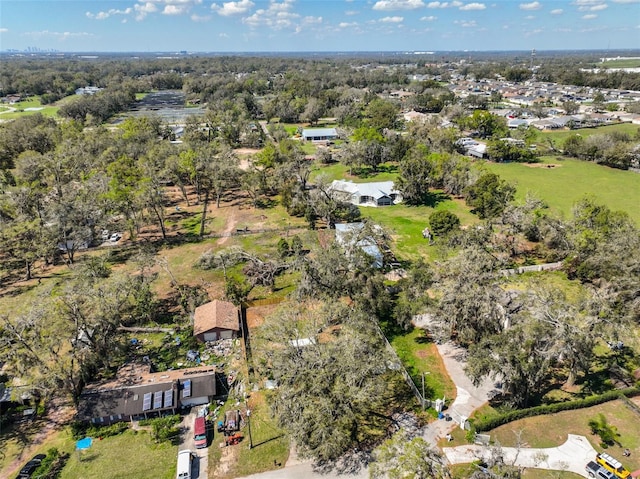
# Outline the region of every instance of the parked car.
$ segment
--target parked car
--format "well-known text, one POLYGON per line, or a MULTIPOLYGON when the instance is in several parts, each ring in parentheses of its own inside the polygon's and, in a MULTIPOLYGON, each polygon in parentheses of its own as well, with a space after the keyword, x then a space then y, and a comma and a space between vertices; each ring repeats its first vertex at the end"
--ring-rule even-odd
POLYGON ((103 241, 107 241, 110 237, 110 231, 105 229, 106 230, 102 230, 101 234, 101 238, 103 241))
POLYGON ((585 469, 587 473, 590 478, 599 479, 615 479, 616 476, 611 472, 606 469, 594 461, 591 461, 586 465, 585 469))
POLYGON ((26 463, 20 471, 17 477, 19 479, 26 479, 31 478, 33 473, 40 465, 42 461, 46 458, 46 454, 39 454, 34 456, 31 460, 26 463))
POLYGON ((109 241, 112 242, 118 242, 122 237, 122 235, 123 234, 115 232, 117 233, 113 233, 109 238, 109 241))

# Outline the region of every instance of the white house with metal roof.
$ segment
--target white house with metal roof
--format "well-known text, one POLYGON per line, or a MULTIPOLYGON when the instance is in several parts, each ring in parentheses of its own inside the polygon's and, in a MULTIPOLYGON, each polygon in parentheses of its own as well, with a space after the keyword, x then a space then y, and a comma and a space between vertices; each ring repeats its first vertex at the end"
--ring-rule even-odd
POLYGON ((358 206, 387 206, 398 203, 402 201, 402 195, 394 186, 394 181, 362 183, 354 183, 350 181, 338 180, 334 180, 330 186, 330 190, 339 193, 344 196, 344 200, 358 206))
POLYGON ((335 128, 316 128, 314 129, 303 129, 302 136, 304 141, 325 141, 334 140, 338 138, 337 132, 335 128))

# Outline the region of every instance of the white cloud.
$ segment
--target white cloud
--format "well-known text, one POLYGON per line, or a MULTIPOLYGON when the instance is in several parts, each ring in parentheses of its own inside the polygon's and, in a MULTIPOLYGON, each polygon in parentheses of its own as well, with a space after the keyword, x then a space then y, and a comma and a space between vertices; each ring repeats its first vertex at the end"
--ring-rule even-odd
POLYGON ((587 6, 596 5, 602 3, 602 0, 574 0, 571 4, 578 6, 587 6))
POLYGON ((587 14, 583 16, 582 19, 587 20, 589 20, 597 18, 597 15, 595 14, 587 14))
POLYGON ((435 16, 424 16, 419 19, 422 21, 433 21, 437 20, 437 17, 435 16))
POLYGON ((465 11, 483 10, 486 9, 486 5, 483 3, 479 3, 473 2, 475 3, 470 3, 459 7, 460 10, 465 11))
POLYGON ((385 17, 380 19, 379 21, 383 23, 400 23, 405 19, 401 16, 395 16, 391 17, 385 17))
POLYGON ((9 32, 9 29, 7 28, 0 28, 0 33, 5 33, 9 32))
POLYGON ((190 17, 192 21, 197 22, 206 22, 212 19, 210 15, 203 15, 203 16, 195 14, 192 14, 191 17, 190 17))
POLYGON ((475 27, 477 26, 477 22, 475 20, 467 21, 463 21, 455 20, 453 23, 457 25, 459 25, 464 28, 470 28, 475 27))
POLYGON ((341 28, 347 28, 359 26, 357 22, 341 22, 338 26, 341 28))
POLYGON ((519 5, 519 8, 523 10, 537 10, 541 8, 543 6, 537 1, 533 1, 535 2, 528 3, 524 3, 519 5))
POLYGON ((640 0, 611 0, 615 3, 622 4, 627 4, 640 3, 640 0))
POLYGON ((582 5, 578 7, 579 12, 580 11, 598 11, 606 9, 608 5, 604 3, 598 3, 600 4, 588 5, 582 5))
POLYGON ((214 2, 211 6, 212 9, 217 11, 219 15, 226 16, 230 16, 238 14, 242 14, 246 13, 254 6, 254 2, 250 0, 242 0, 236 1, 225 2, 220 6, 214 2))
POLYGON ((226 33, 219 33, 218 37, 219 36, 221 38, 229 38, 229 35, 226 33))
POLYGON ((267 9, 257 9, 252 15, 243 18, 242 22, 248 25, 252 28, 256 28, 260 26, 265 26, 277 30, 294 26, 294 21, 298 20, 300 15, 294 12, 290 11, 293 5, 293 0, 283 0, 281 3, 271 0, 267 9))
POLYGON ((527 20, 532 20, 536 18, 534 15, 529 15, 524 18, 527 20))
POLYGON ((427 4, 427 8, 443 8, 454 7, 458 7, 463 5, 462 2, 457 1, 451 2, 447 2, 433 1, 427 4))
POLYGON ((424 7, 424 3, 423 0, 379 0, 374 4, 373 9, 376 10, 386 11, 399 10, 411 10, 419 8, 424 7))
POLYGON ((345 15, 348 16, 353 16, 358 14, 361 12, 354 10, 347 10, 349 11, 345 11, 345 15))
POLYGON ((559 15, 563 13, 563 9, 555 9, 548 12, 552 15, 559 15))
POLYGON ((136 13, 136 20, 140 21, 144 19, 148 14, 157 12, 157 6, 152 2, 147 2, 143 4, 135 4, 134 9, 136 13))
POLYGON ((86 16, 91 19, 102 20, 106 19, 114 15, 130 15, 134 10, 130 7, 123 10, 115 9, 111 9, 107 11, 102 11, 95 14, 90 12, 86 12, 86 16))
POLYGON ((177 5, 172 4, 168 5, 165 5, 164 10, 163 8, 162 14, 167 15, 181 15, 185 13, 189 10, 189 6, 187 5, 177 5))

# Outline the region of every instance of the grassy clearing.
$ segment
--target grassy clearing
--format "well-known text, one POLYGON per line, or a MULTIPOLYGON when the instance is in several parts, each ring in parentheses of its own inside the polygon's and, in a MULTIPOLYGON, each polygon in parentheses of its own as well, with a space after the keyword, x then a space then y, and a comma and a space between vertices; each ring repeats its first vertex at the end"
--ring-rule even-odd
POLYGON ((525 292, 530 290, 537 285, 545 285, 563 291, 571 301, 576 300, 584 294, 585 289, 579 280, 569 280, 565 272, 559 271, 548 271, 544 272, 529 272, 512 276, 507 279, 507 288, 525 292))
POLYGON ((620 59, 612 60, 604 62, 594 64, 599 68, 640 68, 640 59, 635 58, 633 59, 620 59))
POLYGON ((640 174, 619 170, 575 159, 567 159, 551 157, 543 157, 544 163, 559 165, 552 168, 532 167, 525 164, 499 164, 487 163, 487 169, 498 174, 504 179, 517 185, 516 199, 523 200, 527 193, 531 193, 547 202, 551 210, 569 218, 574 204, 585 196, 590 195, 613 210, 622 210, 627 212, 636 223, 640 225, 640 211, 637 207, 640 203, 640 174))
POLYGON ((424 206, 409 206, 402 204, 385 207, 362 207, 361 212, 363 217, 371 219, 389 230, 395 243, 395 250, 399 260, 413 260, 419 257, 426 257, 433 260, 439 256, 440 252, 437 246, 431 245, 422 236, 422 231, 428 224, 428 218, 431 213, 437 210, 448 210, 457 215, 463 225, 473 224, 479 220, 471 214, 462 200, 446 199, 437 203, 434 207, 424 206))
POLYGON ((546 146, 548 139, 553 140, 556 145, 562 145, 567 138, 578 134, 583 137, 586 137, 597 134, 603 134, 616 132, 625 133, 631 136, 635 135, 640 129, 638 125, 627 123, 620 123, 622 124, 609 125, 592 128, 584 128, 572 130, 544 131, 538 131, 534 141, 546 146))
POLYGON ((30 451, 26 451, 33 445, 33 441, 37 433, 41 431, 45 424, 43 420, 38 420, 32 423, 13 424, 3 426, 0 436, 0 477, 10 477, 3 471, 17 458, 24 453, 23 462, 26 463, 33 455, 41 453, 45 454, 49 448, 55 447, 61 451, 69 451, 73 449, 73 442, 69 434, 65 432, 54 433, 45 440, 40 443, 38 447, 30 451))
POLYGON ((99 440, 94 440, 92 448, 81 454, 71 451, 71 456, 61 475, 61 479, 88 479, 92 478, 111 479, 122 479, 132 477, 139 479, 170 479, 175 477, 177 452, 178 448, 168 443, 154 444, 148 433, 129 430, 122 434, 99 440))
POLYGON ((565 442, 568 434, 577 434, 586 436, 596 450, 602 450, 599 444, 599 437, 591 435, 587 422, 600 413, 604 414, 610 424, 615 426, 620 434, 618 440, 620 444, 607 448, 607 452, 619 460, 632 471, 638 469, 638 458, 640 454, 640 438, 637 433, 640 429, 640 415, 628 408, 620 399, 589 408, 561 412, 556 414, 539 416, 519 420, 499 427, 489 432, 493 441, 497 440, 504 446, 516 446, 516 434, 521 434, 521 440, 529 447, 539 447, 544 448, 557 446, 565 442), (624 448, 629 448, 631 452, 630 458, 625 458, 622 453, 624 448))
MULTIPOLYGON (((550 471, 539 469, 535 469, 531 468, 524 471, 521 479, 575 479, 583 477, 572 472, 562 471, 550 471)), ((460 464, 452 466, 453 479, 466 479, 472 475, 478 468, 472 464, 460 464)))
POLYGON ((16 111, 4 113, 0 115, 0 119, 6 120, 13 119, 28 115, 32 115, 38 113, 40 113, 45 116, 56 117, 58 110, 58 106, 46 105, 42 105, 39 97, 33 97, 10 106, 16 109, 16 111))
POLYGON ((426 337, 424 330, 417 328, 402 336, 396 336, 391 341, 392 345, 417 386, 421 389, 422 373, 424 373, 425 387, 425 393, 426 397, 433 399, 446 397, 447 401, 453 400, 456 395, 455 385, 447 373, 441 358, 434 343, 426 337))

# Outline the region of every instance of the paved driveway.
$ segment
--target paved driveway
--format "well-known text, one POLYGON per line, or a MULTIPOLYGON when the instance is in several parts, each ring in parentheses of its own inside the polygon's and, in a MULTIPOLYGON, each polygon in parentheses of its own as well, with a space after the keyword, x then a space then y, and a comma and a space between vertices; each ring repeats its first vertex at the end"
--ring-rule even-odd
POLYGON ((193 460, 192 475, 192 479, 207 479, 208 471, 208 454, 209 448, 200 449, 196 449, 194 443, 194 432, 193 428, 195 419, 197 414, 198 407, 193 407, 188 415, 184 415, 180 425, 181 431, 179 450, 183 450, 187 449, 193 451, 197 457, 193 460))
MULTIPOLYGON (((550 448, 524 448, 502 447, 505 463, 530 468, 566 471, 571 471, 584 477, 588 477, 585 471, 586 464, 595 459, 596 451, 584 436, 569 434, 566 442, 558 447, 550 448)), ((451 464, 468 463, 484 457, 488 451, 480 446, 469 445, 442 449, 451 464)))
MULTIPOLYGON (((436 345, 443 360, 447 372, 456 386, 457 393, 454 401, 445 412, 457 419, 461 416, 469 417, 472 412, 487 402, 491 391, 495 389, 495 381, 486 379, 476 387, 464 372, 466 364, 464 357, 464 350, 451 343, 436 345)), ((452 421, 437 420, 427 425, 424 429, 422 436, 429 444, 434 445, 458 424, 452 421)))

